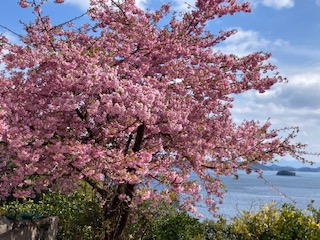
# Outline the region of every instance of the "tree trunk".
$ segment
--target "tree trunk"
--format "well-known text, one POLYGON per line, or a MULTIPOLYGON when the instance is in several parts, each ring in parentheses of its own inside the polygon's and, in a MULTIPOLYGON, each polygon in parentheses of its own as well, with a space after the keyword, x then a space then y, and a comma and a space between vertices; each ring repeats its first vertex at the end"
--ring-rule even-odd
MULTIPOLYGON (((130 213, 130 209, 129 204, 130 206, 131 201, 125 202, 127 201, 120 201, 116 195, 115 197, 111 208, 105 208, 104 212, 105 216, 105 220, 108 220, 111 224, 112 230, 108 232, 105 233, 105 240, 119 240, 123 239, 124 230, 127 225, 128 220, 130 213)), ((125 194, 131 199, 132 199, 135 185, 131 184, 122 184, 118 186, 118 190, 125 188, 125 194)))
MULTIPOLYGON (((127 225, 130 214, 130 208, 129 206, 133 198, 135 185, 133 184, 126 183, 122 184, 119 184, 117 188, 117 192, 115 197, 113 199, 112 204, 110 207, 106 205, 104 208, 104 219, 111 221, 112 230, 105 233, 105 240, 123 240, 124 231, 127 225), (129 197, 130 201, 123 201, 118 198, 119 194, 124 194, 129 197)), ((141 148, 144 132, 145 125, 142 123, 137 129, 137 131, 134 145, 132 149, 134 152, 138 152, 141 148)), ((129 172, 134 172, 136 169, 128 169, 129 172)))

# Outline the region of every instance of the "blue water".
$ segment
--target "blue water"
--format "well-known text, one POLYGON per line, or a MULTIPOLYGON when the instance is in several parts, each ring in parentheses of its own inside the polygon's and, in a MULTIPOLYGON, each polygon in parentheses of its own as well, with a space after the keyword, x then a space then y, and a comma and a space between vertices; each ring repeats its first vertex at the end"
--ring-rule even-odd
MULTIPOLYGON (((258 178, 258 174, 254 173, 250 174, 246 174, 245 172, 239 172, 239 178, 237 181, 232 177, 222 177, 223 181, 227 188, 227 193, 224 199, 224 203, 220 205, 218 214, 222 214, 228 219, 236 216, 240 214, 242 210, 251 210, 255 211, 259 209, 261 205, 267 204, 273 201, 280 206, 284 203, 293 203, 297 207, 305 210, 312 199, 316 202, 312 205, 319 209, 320 205, 320 173, 296 172, 296 176, 277 176, 275 171, 265 171, 264 176, 265 180, 258 178)), ((205 207, 205 204, 199 204, 198 208, 199 212, 203 214, 205 218, 213 218, 212 214, 208 213, 205 207)))

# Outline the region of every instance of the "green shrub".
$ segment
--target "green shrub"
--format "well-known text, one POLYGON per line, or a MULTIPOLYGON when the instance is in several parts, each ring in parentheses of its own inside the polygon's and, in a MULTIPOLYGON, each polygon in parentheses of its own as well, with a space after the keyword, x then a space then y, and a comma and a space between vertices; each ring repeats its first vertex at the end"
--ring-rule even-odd
POLYGON ((203 224, 204 232, 204 239, 209 240, 235 240, 239 239, 233 228, 232 225, 229 224, 226 219, 221 216, 218 220, 204 220, 202 224, 203 224))
POLYGON ((175 240, 200 240, 204 238, 204 233, 202 224, 197 219, 192 217, 186 212, 182 211, 170 216, 160 219, 159 224, 157 227, 155 234, 157 239, 162 240, 168 240, 166 239, 175 240))
MULTIPOLYGON (((86 187, 83 186, 70 195, 63 195, 59 193, 49 192, 40 195, 37 200, 31 200, 19 201, 17 200, 5 203, 0 206, 0 212, 4 215, 14 218, 22 213, 27 214, 30 216, 40 215, 45 216, 59 216, 58 233, 58 239, 68 240, 69 239, 77 239, 81 240, 98 239, 101 232, 102 222, 102 209, 100 206, 99 200, 95 194, 86 187)), ((19 220, 18 216, 17 220, 19 220)))
POLYGON ((127 229, 127 239, 154 240, 200 240, 204 239, 204 229, 203 225, 199 220, 195 218, 190 216, 187 212, 178 210, 178 204, 175 202, 170 204, 166 203, 163 203, 157 206, 153 206, 152 202, 146 202, 138 207, 138 209, 132 217, 131 222, 127 229))

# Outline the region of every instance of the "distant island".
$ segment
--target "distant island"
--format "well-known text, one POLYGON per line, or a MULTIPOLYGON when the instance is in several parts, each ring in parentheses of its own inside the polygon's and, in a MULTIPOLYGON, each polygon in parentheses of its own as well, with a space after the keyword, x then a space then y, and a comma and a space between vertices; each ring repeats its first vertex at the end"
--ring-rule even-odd
POLYGON ((291 171, 281 170, 279 171, 278 171, 276 175, 283 176, 296 176, 296 173, 291 171))
POLYGON ((280 171, 301 172, 320 172, 320 167, 315 168, 307 167, 296 168, 288 166, 279 166, 275 164, 273 164, 269 166, 261 164, 255 164, 257 165, 252 165, 250 168, 254 170, 258 170, 259 169, 265 171, 280 171))

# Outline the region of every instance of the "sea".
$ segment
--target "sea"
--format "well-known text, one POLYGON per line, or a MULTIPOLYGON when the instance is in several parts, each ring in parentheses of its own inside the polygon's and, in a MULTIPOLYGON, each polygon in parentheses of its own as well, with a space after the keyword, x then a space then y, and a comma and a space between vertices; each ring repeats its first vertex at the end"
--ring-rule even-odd
MULTIPOLYGON (((296 172, 296 176, 278 176, 276 171, 263 171, 263 178, 259 178, 259 174, 255 173, 248 174, 243 171, 239 171, 239 178, 234 180, 234 177, 222 177, 223 182, 226 186, 227 192, 223 200, 223 204, 218 204, 219 211, 216 213, 222 215, 229 220, 234 217, 241 215, 242 211, 245 210, 257 211, 264 205, 273 202, 279 207, 285 203, 290 203, 303 210, 306 209, 311 200, 314 201, 313 206, 319 210, 320 204, 320 172, 296 172)), ((208 212, 204 203, 199 203, 198 210, 205 218, 210 219, 216 219, 212 214, 208 212)))

